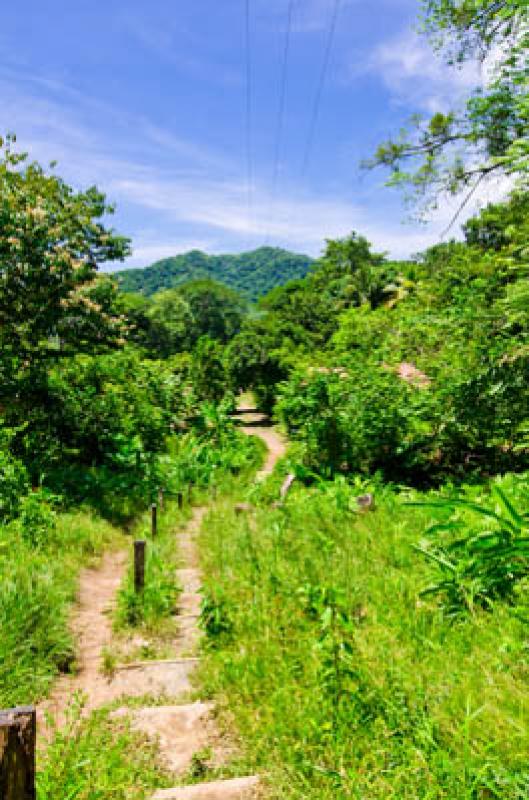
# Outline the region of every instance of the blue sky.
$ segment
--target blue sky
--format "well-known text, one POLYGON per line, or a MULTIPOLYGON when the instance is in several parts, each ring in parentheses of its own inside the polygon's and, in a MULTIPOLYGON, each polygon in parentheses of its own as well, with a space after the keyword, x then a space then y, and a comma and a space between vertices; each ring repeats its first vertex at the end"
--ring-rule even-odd
POLYGON ((384 174, 360 171, 359 162, 371 154, 376 144, 398 129, 411 113, 441 109, 476 82, 472 68, 453 73, 434 59, 426 43, 413 32, 419 9, 419 0, 343 0, 308 168, 301 168, 334 0, 295 0, 287 79, 283 134, 275 199, 273 185, 281 68, 289 0, 250 0, 252 95, 252 208, 249 214, 245 132, 245 99, 246 93, 244 0, 45 0, 28 0, 3 7, 0 34, 0 131, 16 131, 20 146, 42 161, 58 160, 60 173, 78 187, 96 183, 118 207, 112 224, 133 239, 134 252, 129 266, 143 266, 156 259, 197 247, 212 253, 243 251, 266 243, 318 255, 326 237, 337 237, 355 229, 368 237, 376 248, 402 258, 436 241, 452 212, 451 204, 443 201, 435 218, 426 226, 410 222, 400 194, 384 187, 384 174))

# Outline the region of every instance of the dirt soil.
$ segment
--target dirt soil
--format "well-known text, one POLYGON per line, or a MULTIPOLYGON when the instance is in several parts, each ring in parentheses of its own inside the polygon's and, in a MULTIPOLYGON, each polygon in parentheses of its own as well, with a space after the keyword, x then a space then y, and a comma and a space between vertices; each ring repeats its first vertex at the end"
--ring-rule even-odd
MULTIPOLYGON (((178 777, 186 773, 196 752, 203 751, 206 746, 212 746, 217 753, 213 760, 216 764, 231 752, 229 745, 223 743, 215 726, 211 706, 201 703, 189 704, 189 695, 192 689, 191 677, 197 663, 198 643, 201 635, 198 623, 201 600, 201 579, 196 541, 208 506, 194 508, 191 520, 179 534, 181 566, 177 573, 182 590, 178 606, 179 633, 174 645, 174 658, 120 665, 109 675, 103 673, 105 648, 112 645, 112 609, 127 566, 127 552, 110 553, 106 555, 97 569, 84 570, 81 576, 77 610, 73 616, 71 627, 77 643, 77 672, 73 675, 60 677, 51 695, 38 709, 41 729, 47 732, 44 714, 50 714, 59 726, 64 724, 66 711, 74 693, 82 693, 86 699, 84 714, 120 699, 150 695, 174 701, 174 705, 148 707, 132 710, 124 706, 113 713, 117 716, 129 715, 134 726, 159 742, 161 758, 166 767, 178 777)), ((264 465, 255 477, 257 481, 270 474, 286 449, 284 440, 270 425, 267 418, 251 407, 237 410, 241 428, 247 435, 259 437, 265 442, 268 452, 264 465)), ((178 788, 157 793, 154 797, 222 798, 226 800, 253 796, 258 782, 254 775, 234 780, 219 781, 194 787, 178 788)))

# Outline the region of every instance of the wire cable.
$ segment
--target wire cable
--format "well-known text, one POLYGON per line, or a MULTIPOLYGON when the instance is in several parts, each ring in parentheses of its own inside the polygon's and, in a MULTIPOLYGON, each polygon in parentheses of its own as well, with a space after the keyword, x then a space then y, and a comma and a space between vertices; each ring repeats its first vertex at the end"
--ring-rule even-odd
POLYGON ((286 95, 290 46, 292 29, 293 15, 295 0, 290 0, 287 13, 287 23, 281 73, 278 111, 274 152, 274 163, 268 229, 266 240, 268 243, 270 236, 270 227, 273 221, 279 177, 279 167, 282 149, 286 101, 286 95))
POLYGON ((332 16, 325 49, 323 62, 317 89, 304 152, 302 164, 302 174, 304 177, 307 173, 312 153, 317 123, 328 71, 336 32, 339 13, 341 5, 341 0, 335 0, 332 16))
POLYGON ((246 151, 247 193, 248 233, 250 236, 252 227, 253 205, 253 162, 252 151, 253 147, 252 136, 252 79, 251 46, 250 11, 250 0, 245 0, 245 51, 246 73, 246 102, 245 106, 246 122, 245 129, 246 151))

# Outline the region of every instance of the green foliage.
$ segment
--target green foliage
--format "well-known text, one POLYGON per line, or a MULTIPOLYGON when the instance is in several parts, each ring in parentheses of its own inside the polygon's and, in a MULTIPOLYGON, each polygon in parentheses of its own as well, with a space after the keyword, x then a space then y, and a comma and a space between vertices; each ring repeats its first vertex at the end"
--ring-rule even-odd
POLYGON ((44 547, 56 533, 57 525, 57 516, 50 502, 51 499, 47 493, 41 491, 37 491, 25 496, 20 503, 18 523, 23 540, 31 547, 44 547))
MULTIPOLYGON (((259 406, 266 412, 270 412, 273 407, 279 382, 286 379, 289 373, 288 366, 295 347, 293 340, 295 333, 292 326, 282 321, 279 325, 277 316, 271 315, 263 319, 247 320, 241 331, 226 348, 226 361, 230 384, 235 392, 248 389, 252 390, 259 406), (287 339, 286 330, 293 336, 287 339)), ((301 339, 306 340, 305 332, 300 328, 301 339)))
POLYGON ((246 303, 238 293, 211 279, 204 279, 190 282, 183 285, 179 290, 181 296, 188 305, 192 316, 192 323, 190 335, 190 342, 194 343, 204 336, 226 343, 239 331, 246 309, 246 303))
POLYGON ((55 731, 54 737, 39 766, 37 777, 37 789, 39 800, 56 800, 60 797, 78 800, 101 800, 105 797, 111 797, 117 800, 143 800, 148 791, 168 784, 167 778, 156 765, 157 747, 144 737, 132 731, 126 719, 111 719, 107 710, 99 710, 85 719, 81 718, 83 703, 81 698, 76 698, 70 707, 66 725, 60 730, 55 731))
POLYGON ((142 360, 137 350, 128 349, 117 353, 99 356, 79 356, 51 372, 46 389, 46 405, 49 410, 45 416, 34 415, 16 440, 17 449, 31 465, 35 477, 44 476, 45 483, 53 490, 78 501, 90 501, 107 514, 119 513, 120 498, 128 497, 132 506, 127 513, 134 509, 134 503, 144 504, 154 497, 160 484, 159 472, 160 458, 167 448, 167 442, 176 423, 189 413, 189 406, 183 391, 183 378, 166 363, 142 360))
POLYGON ((373 367, 368 372, 350 365, 346 368, 322 368, 294 376, 282 388, 276 410, 277 415, 294 441, 299 440, 304 444, 304 465, 316 472, 338 472, 372 474, 380 469, 388 478, 398 478, 404 464, 410 432, 410 417, 406 410, 410 389, 391 372, 373 367))
POLYGON ((193 352, 191 364, 190 375, 195 395, 202 400, 213 402, 219 402, 227 394, 228 380, 223 355, 223 351, 219 344, 205 335, 198 342, 193 352))
MULTIPOLYGON (((518 510, 507 495, 498 483, 492 487, 491 497, 488 503, 462 498, 449 498, 437 501, 429 506, 451 512, 448 521, 430 526, 426 532, 427 538, 417 549, 436 566, 441 576, 439 580, 422 592, 423 596, 439 596, 448 615, 455 616, 467 611, 474 613, 478 607, 491 608, 496 600, 514 600, 517 584, 529 575, 529 515, 518 510)), ((521 501, 527 503, 528 492, 526 486, 521 501)))
POLYGON ((4 434, 8 433, 3 431, 0 435, 0 521, 5 521, 14 517, 18 510, 20 499, 26 492, 28 487, 28 477, 27 472, 22 462, 11 454, 8 447, 11 436, 4 434))
MULTIPOLYGON (((234 497, 207 517, 201 539, 208 603, 214 623, 201 670, 202 686, 213 695, 226 720, 234 720, 245 752, 241 769, 265 773, 271 797, 328 799, 357 797, 386 798, 496 798, 520 800, 529 788, 527 764, 528 728, 526 622, 510 604, 495 602, 491 612, 479 608, 461 624, 448 625, 433 597, 420 599, 420 592, 431 577, 432 566, 413 549, 428 522, 446 523, 450 514, 446 508, 412 507, 388 488, 375 488, 376 509, 359 514, 354 496, 360 491, 341 480, 321 481, 309 488, 296 484, 283 508, 257 507, 251 521, 233 513, 234 497), (217 614, 221 624, 229 620, 230 634, 216 633, 217 614)), ((499 484, 509 496, 512 478, 499 484)), ((470 501, 477 493, 470 488, 464 495, 470 501)), ((439 495, 422 497, 435 503, 439 495)))
POLYGON ((487 69, 482 71, 483 85, 472 91, 462 109, 443 113, 437 112, 428 119, 418 116, 414 118, 411 132, 405 131, 398 137, 380 145, 368 166, 382 165, 391 171, 390 185, 408 184, 421 194, 433 190, 435 198, 444 191, 455 194, 465 190, 473 192, 482 180, 495 173, 512 175, 527 189, 529 112, 527 88, 527 57, 529 45, 527 0, 462 0, 424 0, 425 28, 434 45, 452 68, 457 69, 465 62, 477 59, 488 62, 487 69))
POLYGON ((167 357, 173 354, 187 349, 192 342, 194 337, 192 329, 195 321, 190 305, 178 290, 166 290, 156 294, 148 306, 147 315, 151 323, 150 337, 147 342, 149 349, 159 353, 161 357, 167 357))
POLYGON ((120 321, 107 313, 102 305, 94 299, 94 281, 99 263, 124 258, 129 252, 127 240, 104 227, 100 219, 112 210, 96 187, 77 193, 62 180, 15 151, 13 137, 4 141, 0 139, 0 328, 2 403, 30 403, 41 372, 47 364, 82 351, 90 351, 115 345, 121 334, 120 321))
POLYGON ((171 258, 164 259, 144 269, 125 270, 115 274, 122 290, 128 292, 139 292, 147 296, 153 295, 161 290, 170 289, 195 280, 208 278, 223 284, 239 293, 248 300, 253 301, 264 295, 275 286, 284 284, 293 279, 304 277, 310 269, 312 261, 308 256, 294 254, 277 248, 264 247, 254 251, 237 255, 209 256, 199 251, 194 251, 171 258))
POLYGON ((69 623, 69 612, 77 591, 77 580, 81 567, 92 560, 117 539, 117 531, 105 522, 84 511, 54 514, 42 496, 30 496, 23 500, 21 518, 0 529, 0 708, 32 703, 43 697, 59 671, 70 671, 75 658, 69 623))
POLYGON ((178 565, 178 542, 174 527, 182 517, 173 504, 169 504, 158 516, 158 531, 155 539, 148 535, 150 528, 150 512, 144 516, 140 524, 135 525, 134 537, 147 539, 145 574, 145 589, 137 594, 134 589, 134 565, 132 560, 125 580, 118 594, 118 601, 116 613, 116 623, 118 627, 142 627, 152 632, 163 625, 164 621, 173 618, 176 612, 178 598, 181 588, 178 584, 176 572, 178 565))
POLYGON ((218 646, 221 642, 229 637, 233 629, 233 624, 231 620, 229 607, 224 593, 219 586, 209 585, 202 588, 202 599, 199 623, 206 635, 208 645, 213 647, 218 646))

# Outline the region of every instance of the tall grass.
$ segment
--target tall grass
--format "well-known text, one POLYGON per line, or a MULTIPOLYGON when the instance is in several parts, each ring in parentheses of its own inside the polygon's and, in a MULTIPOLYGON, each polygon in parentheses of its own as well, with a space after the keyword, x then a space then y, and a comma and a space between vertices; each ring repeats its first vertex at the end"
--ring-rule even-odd
POLYGON ((414 548, 430 523, 447 519, 443 509, 410 508, 390 489, 377 492, 375 511, 357 513, 353 490, 338 482, 294 490, 284 509, 262 508, 246 519, 233 515, 233 499, 218 507, 205 522, 201 544, 205 575, 207 644, 202 675, 203 685, 235 722, 246 749, 247 767, 267 774, 269 798, 359 798, 381 799, 519 800, 529 795, 529 718, 527 624, 511 605, 501 602, 456 622, 448 620, 436 597, 421 598, 421 591, 432 581, 432 567, 414 548))
POLYGON ((76 594, 79 573, 82 566, 96 559, 104 549, 118 541, 119 531, 87 510, 57 515, 47 537, 35 542, 25 534, 25 528, 17 522, 0 529, 0 708, 33 702, 44 696, 59 670, 73 670, 75 657, 74 645, 68 624, 70 608, 76 594))
POLYGON ((189 516, 189 505, 180 510, 175 502, 166 502, 164 508, 158 511, 157 536, 152 538, 150 528, 150 511, 139 518, 133 529, 133 537, 147 540, 145 572, 145 589, 137 594, 134 588, 134 563, 132 547, 130 565, 123 583, 119 591, 115 619, 116 628, 123 629, 139 627, 148 632, 159 633, 165 622, 171 619, 176 612, 177 600, 181 589, 177 580, 177 570, 179 563, 177 529, 189 516))
POLYGON ((81 705, 77 700, 71 707, 66 725, 56 734, 52 743, 39 761, 37 780, 37 795, 40 800, 100 800, 107 797, 116 800, 142 800, 152 794, 152 789, 170 785, 169 778, 157 765, 158 757, 157 745, 146 737, 131 730, 127 717, 111 718, 108 709, 100 709, 82 721, 80 717, 81 705))

